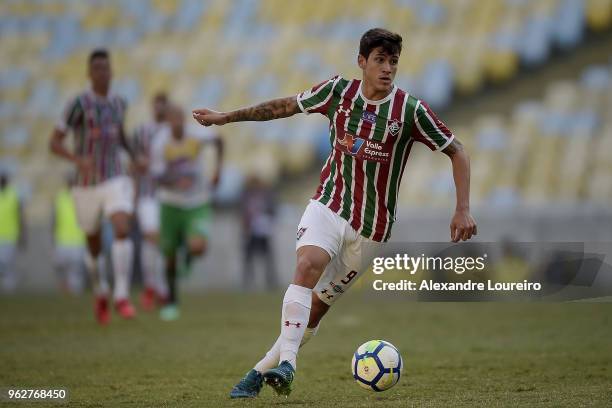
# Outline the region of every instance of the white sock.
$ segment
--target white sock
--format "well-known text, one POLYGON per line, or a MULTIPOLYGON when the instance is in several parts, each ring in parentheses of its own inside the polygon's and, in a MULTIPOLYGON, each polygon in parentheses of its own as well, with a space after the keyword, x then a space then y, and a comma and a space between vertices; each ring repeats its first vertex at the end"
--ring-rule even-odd
POLYGON ((143 280, 145 287, 154 289, 159 294, 161 275, 161 256, 159 250, 155 244, 145 240, 142 244, 142 256, 143 276, 143 280))
POLYGON ((129 297, 129 292, 131 276, 133 245, 131 240, 127 239, 115 239, 112 244, 111 252, 112 254, 113 270, 115 279, 114 294, 113 296, 115 301, 126 299, 129 297))
POLYGON ((279 361, 288 361, 295 369, 298 350, 306 329, 309 318, 312 300, 312 289, 301 286, 290 284, 286 292, 283 301, 281 325, 280 344, 280 354, 279 361))
MULTIPOLYGON (((255 365, 254 369, 259 372, 262 373, 270 369, 278 366, 280 358, 280 335, 272 347, 260 361, 255 365)), ((314 327, 316 328, 306 328, 300 344, 300 348, 310 341, 311 338, 317 334, 319 326, 314 327)))
POLYGON ((255 370, 262 373, 270 369, 275 367, 279 364, 280 352, 280 335, 270 350, 266 354, 254 367, 255 370))
POLYGON ((157 295, 163 298, 167 298, 169 295, 169 291, 166 276, 165 265, 165 261, 163 255, 158 250, 158 265, 156 279, 156 284, 154 287, 156 291, 157 295))
POLYGON ((95 260, 88 250, 85 253, 85 265, 92 282, 92 287, 94 295, 100 297, 109 295, 109 286, 106 274, 106 266, 105 257, 103 253, 99 255, 95 260))
POLYGON ((66 278, 67 286, 71 294, 79 294, 83 291, 84 283, 81 260, 77 263, 71 259, 68 263, 66 270, 66 278))

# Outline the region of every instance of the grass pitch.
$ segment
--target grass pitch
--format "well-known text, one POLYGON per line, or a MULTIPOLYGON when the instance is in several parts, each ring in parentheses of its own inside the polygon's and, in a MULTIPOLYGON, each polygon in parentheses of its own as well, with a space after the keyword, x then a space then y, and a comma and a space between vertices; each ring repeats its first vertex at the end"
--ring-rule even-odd
MULTIPOLYGON (((237 407, 304 406, 308 407, 505 406, 612 406, 612 303, 413 303, 370 296, 357 292, 346 295, 324 320, 318 335, 300 352, 293 394, 288 399, 276 397, 266 386, 257 400, 233 401, 228 398, 228 391, 253 365, 275 340, 279 326, 281 294, 240 295, 219 293, 185 296, 181 320, 170 323, 161 322, 155 314, 140 313, 135 321, 122 321, 115 314, 109 327, 98 327, 93 320, 90 297, 64 298, 50 296, 0 297, 0 387, 33 388, 67 388, 70 394, 68 406, 157 407, 237 407), (389 340, 401 350, 405 363, 402 379, 393 389, 382 393, 369 392, 360 388, 351 377, 350 364, 352 353, 364 341, 378 338, 389 340)), ((30 402, 0 402, 0 406, 59 406, 52 403, 30 402)))

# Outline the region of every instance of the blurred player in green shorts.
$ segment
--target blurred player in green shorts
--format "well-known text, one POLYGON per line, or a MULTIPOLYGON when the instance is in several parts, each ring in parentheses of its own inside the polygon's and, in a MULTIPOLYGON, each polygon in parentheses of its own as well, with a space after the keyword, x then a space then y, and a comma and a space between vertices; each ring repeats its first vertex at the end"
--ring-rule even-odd
POLYGON ((169 291, 168 304, 160 310, 160 319, 165 320, 176 320, 179 316, 177 289, 177 268, 188 268, 193 258, 204 255, 207 249, 211 214, 210 205, 211 191, 218 184, 222 158, 222 146, 221 139, 215 135, 207 133, 196 136, 186 136, 184 128, 184 113, 178 106, 171 106, 168 110, 169 133, 161 134, 153 146, 152 171, 158 182, 158 198, 161 205, 160 212, 160 246, 166 260, 166 277, 169 291), (203 158, 204 146, 210 142, 216 147, 216 163, 213 177, 209 179, 203 175, 203 158))

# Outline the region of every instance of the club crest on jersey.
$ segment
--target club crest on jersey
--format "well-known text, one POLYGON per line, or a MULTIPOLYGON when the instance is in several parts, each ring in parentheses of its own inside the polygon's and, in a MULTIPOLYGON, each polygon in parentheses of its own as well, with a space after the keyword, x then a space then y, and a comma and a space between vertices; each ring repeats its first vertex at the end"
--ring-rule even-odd
POLYGON ((364 139, 358 138, 344 131, 343 135, 338 137, 338 143, 346 148, 346 149, 351 155, 355 155, 358 153, 364 142, 364 139))
POLYGON ((398 132, 399 132, 401 127, 401 123, 396 119, 394 119, 389 121, 388 120, 388 125, 387 127, 389 131, 389 133, 393 136, 397 136, 398 132))
POLYGON ((300 227, 297 232, 297 240, 299 241, 302 236, 303 236, 307 229, 307 227, 300 227))
POLYGON ((348 118, 351 112, 350 108, 344 108, 340 105, 339 104, 337 111, 339 115, 342 114, 344 114, 345 117, 348 118))
POLYGON ((377 115, 373 112, 367 111, 363 111, 361 117, 362 120, 368 122, 372 124, 374 124, 376 123, 377 115))

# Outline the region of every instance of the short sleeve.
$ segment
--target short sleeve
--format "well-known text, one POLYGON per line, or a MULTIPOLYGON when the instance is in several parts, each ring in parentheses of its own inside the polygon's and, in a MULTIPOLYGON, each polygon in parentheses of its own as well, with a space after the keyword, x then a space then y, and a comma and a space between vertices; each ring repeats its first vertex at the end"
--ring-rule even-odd
POLYGON ((455 137, 447 127, 436 115, 426 103, 422 101, 418 101, 414 114, 414 119, 416 130, 413 135, 414 139, 424 144, 433 151, 442 150, 450 144, 455 137))
POLYGON ((57 127, 60 131, 65 132, 69 129, 73 129, 77 127, 82 122, 83 116, 83 110, 82 103, 80 97, 77 97, 72 100, 68 102, 57 125, 57 127))
POLYGON ((334 88, 338 81, 339 76, 335 76, 330 79, 319 84, 297 95, 297 103, 301 111, 307 114, 314 113, 318 113, 326 115, 328 106, 332 96, 334 88))

